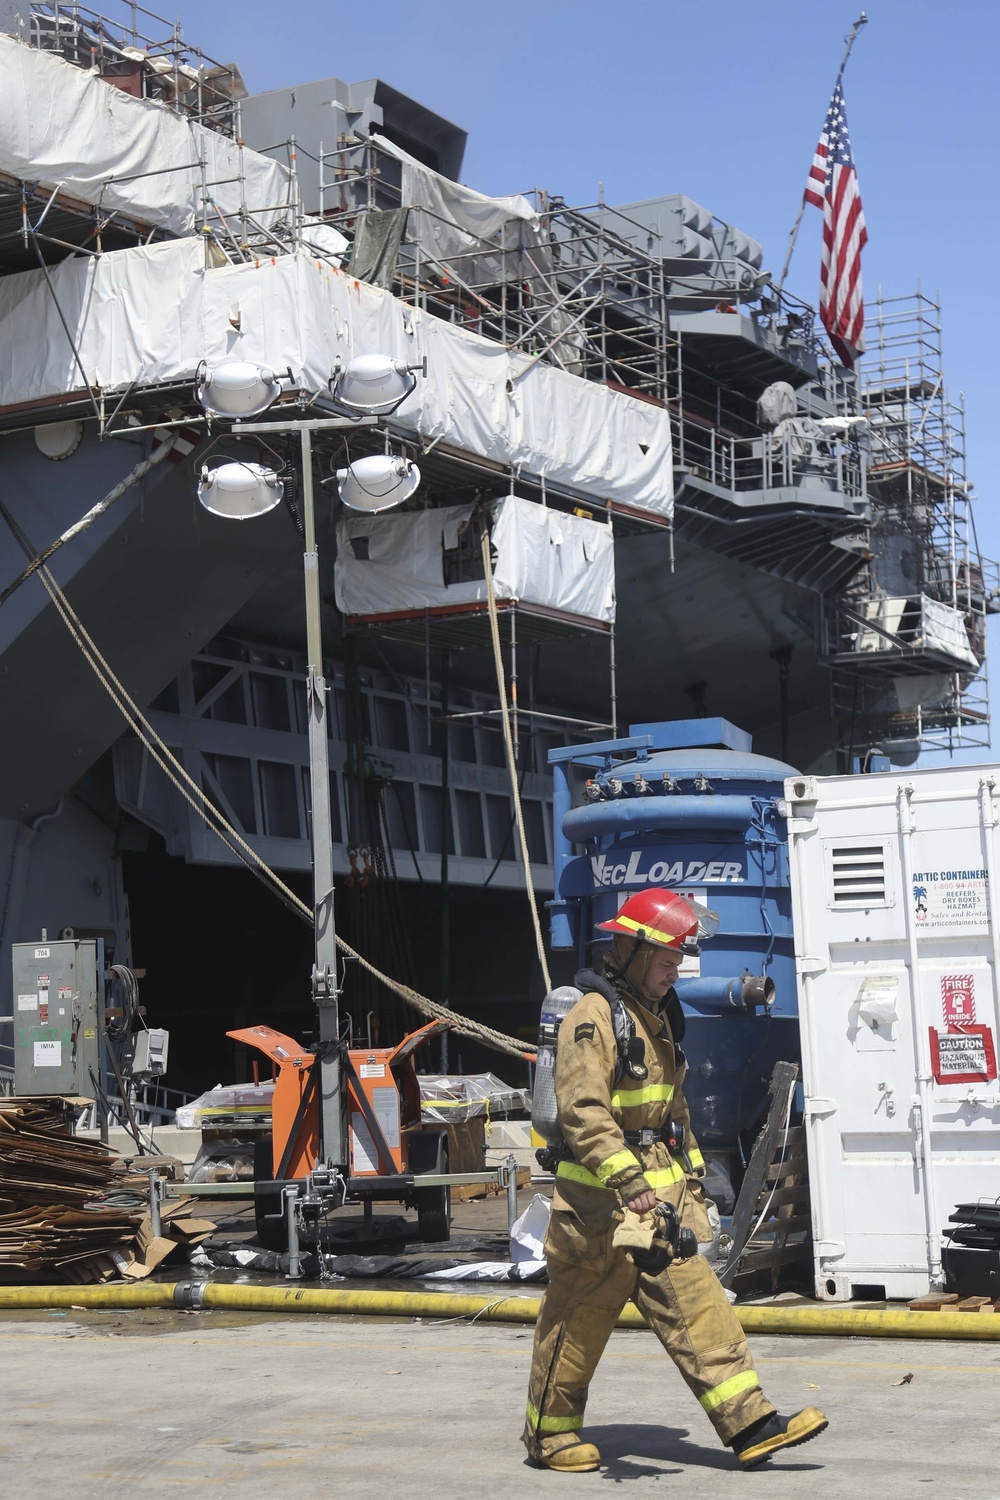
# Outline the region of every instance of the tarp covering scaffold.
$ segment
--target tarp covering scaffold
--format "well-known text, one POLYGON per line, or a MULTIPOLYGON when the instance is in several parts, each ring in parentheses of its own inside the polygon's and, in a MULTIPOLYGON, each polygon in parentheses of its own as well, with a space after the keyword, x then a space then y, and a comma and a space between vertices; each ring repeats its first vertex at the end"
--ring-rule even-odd
MULTIPOLYGON (((381 612, 440 607, 487 600, 486 578, 447 579, 446 553, 457 553, 461 534, 473 527, 473 553, 479 550, 476 505, 446 507, 395 516, 344 516, 339 523, 335 583, 337 606, 347 615, 373 615, 381 612)), ((614 541, 610 526, 550 509, 513 495, 502 498, 492 508, 491 543, 495 551, 494 592, 498 599, 514 599, 612 624, 615 618, 614 541)))
POLYGON ((218 223, 220 214, 237 221, 244 204, 260 226, 270 228, 293 208, 293 182, 288 168, 240 146, 235 139, 180 115, 159 101, 134 98, 97 75, 0 33, 0 171, 16 179, 59 190, 71 199, 176 235, 190 235, 204 221, 218 223))
POLYGON ((671 425, 667 410, 512 351, 470 331, 454 327, 302 251, 233 264, 223 258, 206 268, 206 250, 200 239, 190 238, 62 262, 48 272, 23 272, 0 280, 0 409, 48 400, 81 389, 81 364, 91 385, 110 393, 193 380, 198 363, 237 357, 292 371, 294 383, 308 391, 324 392, 339 360, 377 351, 413 364, 427 358, 428 374, 394 416, 393 423, 425 444, 442 443, 591 499, 612 502, 667 523, 673 512, 671 425), (63 318, 76 346, 75 354, 62 327, 63 318))

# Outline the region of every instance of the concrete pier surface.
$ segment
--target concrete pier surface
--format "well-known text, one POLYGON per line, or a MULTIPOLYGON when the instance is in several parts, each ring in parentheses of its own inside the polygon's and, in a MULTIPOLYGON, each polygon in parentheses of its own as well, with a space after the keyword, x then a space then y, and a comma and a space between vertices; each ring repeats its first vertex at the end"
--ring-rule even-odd
POLYGON ((740 1472, 650 1333, 614 1333, 592 1387, 585 1436, 599 1444, 605 1464, 599 1474, 554 1475, 527 1467, 519 1439, 531 1349, 531 1328, 454 1323, 137 1311, 9 1314, 0 1319, 0 1360, 5 1373, 0 1453, 4 1494, 28 1500, 177 1496, 302 1500, 331 1496, 482 1500, 515 1495, 576 1497, 606 1493, 609 1482, 627 1485, 629 1495, 808 1500, 1000 1500, 1000 1346, 990 1344, 785 1337, 752 1340, 766 1391, 783 1411, 819 1404, 831 1419, 827 1434, 751 1473, 740 1472))

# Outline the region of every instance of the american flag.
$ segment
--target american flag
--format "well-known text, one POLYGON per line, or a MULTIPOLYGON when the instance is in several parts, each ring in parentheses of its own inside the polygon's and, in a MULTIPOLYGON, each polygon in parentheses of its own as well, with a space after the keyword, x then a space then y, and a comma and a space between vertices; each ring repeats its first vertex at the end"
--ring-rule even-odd
POLYGON ((823 211, 824 219, 820 308, 821 318, 836 352, 847 367, 852 369, 856 360, 864 351, 864 314, 861 271, 861 252, 868 239, 848 129, 845 102, 838 77, 807 181, 804 199, 823 211))

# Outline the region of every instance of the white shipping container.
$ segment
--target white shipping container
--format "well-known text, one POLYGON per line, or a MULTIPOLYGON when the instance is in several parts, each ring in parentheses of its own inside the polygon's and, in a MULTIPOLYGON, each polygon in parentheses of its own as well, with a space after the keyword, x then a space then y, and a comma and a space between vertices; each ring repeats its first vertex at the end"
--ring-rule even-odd
POLYGON ((1000 1100, 996 1064, 1000 954, 998 867, 1000 768, 966 766, 861 776, 787 779, 793 909, 817 1297, 842 1300, 881 1287, 888 1298, 910 1298, 942 1285, 943 1232, 957 1204, 1000 1197, 1000 1100))

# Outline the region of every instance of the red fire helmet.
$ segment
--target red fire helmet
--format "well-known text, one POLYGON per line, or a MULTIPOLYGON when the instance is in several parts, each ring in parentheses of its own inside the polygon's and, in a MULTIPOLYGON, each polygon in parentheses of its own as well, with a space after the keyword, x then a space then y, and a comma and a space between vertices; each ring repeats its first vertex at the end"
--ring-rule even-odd
POLYGON ((718 920, 716 915, 675 891, 654 887, 639 892, 629 897, 614 918, 596 925, 603 931, 626 934, 655 946, 670 949, 681 955, 697 955, 700 951, 698 936, 709 937, 717 930, 718 920))

